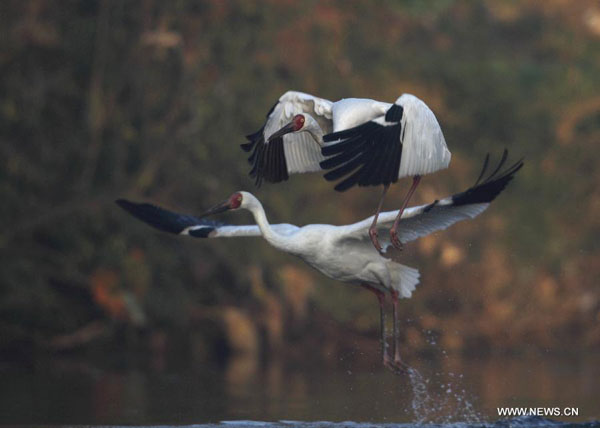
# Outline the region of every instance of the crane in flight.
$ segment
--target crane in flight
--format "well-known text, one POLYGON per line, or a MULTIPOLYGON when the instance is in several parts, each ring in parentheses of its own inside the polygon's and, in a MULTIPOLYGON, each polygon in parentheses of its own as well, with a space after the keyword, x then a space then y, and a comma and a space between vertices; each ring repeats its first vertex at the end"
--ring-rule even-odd
MULTIPOLYGON (((361 285, 376 295, 380 306, 380 321, 382 360, 384 365, 396 373, 404 372, 408 367, 400 357, 398 298, 410 298, 419 280, 420 275, 417 269, 403 265, 374 249, 369 240, 369 228, 373 221, 371 217, 350 225, 311 224, 301 227, 289 224, 270 224, 261 203, 251 193, 239 191, 232 194, 228 199, 205 212, 199 217, 175 213, 147 203, 136 203, 121 199, 116 201, 118 205, 137 218, 162 231, 199 238, 263 237, 272 246, 282 251, 295 255, 328 277, 339 281, 361 285), (244 209, 252 212, 256 225, 228 225, 208 220, 202 217, 238 209, 244 209), (391 297, 393 308, 393 348, 391 356, 386 345, 386 333, 384 304, 388 293, 391 297)), ((475 185, 463 192, 424 205, 406 208, 401 215, 398 239, 404 243, 446 228, 459 221, 473 218, 483 212, 512 179, 523 164, 521 160, 499 173, 506 159, 506 150, 501 161, 494 171, 483 179, 488 165, 489 155, 485 161, 483 169, 475 185)), ((379 213, 380 220, 377 225, 381 232, 383 244, 386 250, 390 244, 388 228, 398 218, 398 211, 379 213)))
POLYGON ((251 153, 248 159, 252 167, 250 173, 258 187, 264 181, 275 183, 287 180, 290 174, 330 170, 323 176, 329 181, 345 178, 335 186, 335 190, 344 191, 354 186, 370 186, 383 185, 383 191, 369 230, 370 240, 380 253, 383 249, 379 242, 377 223, 389 185, 404 177, 412 176, 413 182, 390 229, 390 241, 397 248, 401 248, 401 241, 398 236, 398 228, 401 216, 423 175, 448 167, 451 157, 440 127, 434 114, 424 102, 413 95, 403 94, 393 104, 367 99, 349 98, 334 102, 297 91, 287 91, 272 107, 262 128, 246 137, 250 142, 241 145, 244 150, 251 153))

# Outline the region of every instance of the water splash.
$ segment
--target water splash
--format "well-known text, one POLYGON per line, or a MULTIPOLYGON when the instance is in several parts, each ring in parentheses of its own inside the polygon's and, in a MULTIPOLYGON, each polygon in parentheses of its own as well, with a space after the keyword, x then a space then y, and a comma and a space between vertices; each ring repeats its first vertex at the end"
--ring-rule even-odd
POLYGON ((411 403, 412 411, 417 423, 424 423, 431 417, 431 413, 433 409, 433 400, 428 392, 426 383, 420 373, 415 368, 409 368, 408 371, 409 378, 411 385, 413 394, 413 398, 411 403))
POLYGON ((452 373, 447 374, 452 380, 440 381, 441 373, 436 373, 434 380, 426 379, 417 369, 409 368, 408 374, 413 395, 411 403, 411 410, 417 423, 440 423, 465 422, 471 424, 480 424, 485 422, 483 416, 475 410, 472 400, 461 386, 461 376, 457 377, 452 373))
MULTIPOLYGON (((456 375, 452 372, 447 373, 437 372, 431 378, 425 378, 416 368, 409 368, 408 375, 413 397, 408 411, 414 415, 415 422, 420 424, 427 423, 445 423, 461 422, 471 424, 485 424, 485 418, 474 408, 473 400, 467 393, 462 384, 462 374, 456 375)), ((425 331, 425 336, 429 344, 442 354, 442 359, 449 359, 445 349, 440 349, 436 339, 431 331, 425 331)))

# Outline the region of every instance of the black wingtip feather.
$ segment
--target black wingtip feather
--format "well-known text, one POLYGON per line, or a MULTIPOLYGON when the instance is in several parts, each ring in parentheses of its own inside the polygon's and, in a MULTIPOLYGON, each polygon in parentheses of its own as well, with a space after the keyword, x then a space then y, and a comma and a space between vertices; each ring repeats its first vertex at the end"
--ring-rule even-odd
POLYGON ((247 152, 251 152, 248 161, 252 166, 249 175, 254 179, 256 187, 260 187, 263 181, 275 183, 287 180, 289 177, 287 169, 287 163, 283 146, 283 138, 277 138, 265 143, 264 134, 264 127, 255 133, 246 137, 252 141, 241 145, 242 149, 247 152))
MULTIPOLYGON (((334 144, 326 145, 321 148, 321 152, 323 156, 330 156, 342 153, 347 150, 351 150, 363 144, 363 140, 354 136, 347 139, 334 144)), ((323 137, 325 142, 332 141, 336 141, 340 138, 334 138, 330 140, 326 140, 327 136, 323 137)))
POLYGON ((135 204, 125 199, 118 199, 114 201, 116 202, 115 203, 125 210, 129 212, 130 207, 135 204))
POLYGON ((196 237, 206 237, 212 230, 225 224, 209 220, 202 219, 189 215, 175 213, 151 204, 133 202, 123 199, 116 199, 116 204, 133 216, 155 228, 168 233, 179 234, 185 229, 192 226, 199 226, 199 228, 194 230, 190 230, 190 235, 196 237))
POLYGON ((495 170, 482 182, 464 192, 457 194, 452 197, 453 205, 461 205, 481 203, 488 203, 495 199, 505 188, 515 175, 524 165, 524 160, 521 159, 500 173, 498 172, 507 159, 508 151, 505 150, 499 163, 495 170))
MULTIPOLYGON (((350 129, 343 130, 335 132, 330 133, 323 136, 323 141, 326 142, 331 142, 343 139, 345 139, 354 135, 354 128, 350 128, 350 129)), ((328 147, 333 147, 331 146, 325 146, 328 147)))
POLYGON ((475 187, 480 182, 484 175, 487 168, 489 164, 490 155, 491 154, 487 153, 485 158, 483 166, 481 172, 476 181, 474 185, 475 187))
POLYGON ((349 189, 354 186, 355 182, 353 180, 349 180, 347 179, 337 184, 334 188, 334 190, 339 192, 343 192, 349 189))
POLYGON ((357 156, 338 167, 324 174, 324 178, 328 181, 333 181, 338 179, 350 173, 355 169, 359 167, 369 155, 368 151, 365 153, 363 152, 357 156))
POLYGON ((251 151, 254 146, 255 143, 252 141, 251 141, 247 143, 240 144, 240 147, 246 152, 247 152, 251 151))
POLYGON ((264 127, 261 127, 260 129, 253 133, 245 136, 246 139, 252 142, 261 136, 261 135, 263 131, 264 127))
POLYGON ((163 231, 175 234, 179 234, 183 229, 192 224, 186 224, 175 214, 153 205, 146 203, 136 203, 123 199, 119 199, 115 202, 127 212, 138 219, 158 229, 163 231))
POLYGON ((211 232, 212 232, 216 229, 213 227, 208 226, 204 227, 201 227, 197 229, 193 229, 189 230, 189 235, 196 238, 207 238, 211 232))
MULTIPOLYGON (((371 121, 350 129, 331 134, 324 140, 336 140, 340 138, 345 138, 338 142, 322 148, 322 154, 328 158, 320 163, 321 168, 329 171, 324 176, 326 180, 331 181, 343 178, 343 181, 334 186, 336 191, 344 191, 353 186, 386 185, 397 181, 402 151, 402 144, 400 140, 401 126, 399 122, 393 125, 383 126, 375 122, 371 121)), ((391 109, 390 118, 401 118, 401 106, 391 109)))
POLYGON ((491 180, 498 172, 502 167, 506 161, 508 156, 508 150, 505 148, 502 155, 501 159, 496 168, 488 177, 486 180, 487 181, 491 180))
POLYGON ((320 162, 321 169, 325 170, 332 169, 343 164, 344 163, 351 160, 355 157, 360 154, 362 149, 361 146, 357 146, 346 151, 326 159, 320 162))

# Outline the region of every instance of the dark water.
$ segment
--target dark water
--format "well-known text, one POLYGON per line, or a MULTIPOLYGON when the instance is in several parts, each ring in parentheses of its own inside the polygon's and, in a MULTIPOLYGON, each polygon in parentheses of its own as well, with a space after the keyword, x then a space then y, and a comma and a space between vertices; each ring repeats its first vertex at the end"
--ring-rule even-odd
POLYGON ((595 428, 600 426, 600 422, 571 423, 556 421, 540 417, 521 417, 494 422, 485 422, 473 424, 463 422, 459 422, 442 424, 425 424, 403 423, 399 424, 389 423, 380 424, 372 423, 361 423, 349 421, 339 422, 315 421, 317 422, 291 421, 265 422, 261 421, 224 421, 217 424, 210 424, 179 426, 181 428, 291 428, 295 427, 302 428, 399 428, 428 427, 433 428, 437 427, 444 428, 515 428, 519 427, 550 428, 595 428))
POLYGON ((104 369, 74 360, 55 360, 27 368, 10 365, 0 366, 0 424, 45 425, 183 425, 233 427, 269 426, 336 427, 409 426, 424 424, 435 426, 483 426, 488 427, 535 426, 599 426, 600 412, 600 368, 597 356, 576 359, 502 358, 481 360, 443 359, 410 361, 416 369, 410 376, 396 376, 376 365, 358 368, 354 365, 291 367, 283 361, 262 365, 250 359, 240 358, 232 360, 225 368, 204 365, 183 370, 151 369, 104 369), (577 417, 553 416, 552 420, 534 417, 507 418, 499 417, 497 407, 577 408, 577 417), (331 422, 297 422, 293 421, 335 421, 331 422))

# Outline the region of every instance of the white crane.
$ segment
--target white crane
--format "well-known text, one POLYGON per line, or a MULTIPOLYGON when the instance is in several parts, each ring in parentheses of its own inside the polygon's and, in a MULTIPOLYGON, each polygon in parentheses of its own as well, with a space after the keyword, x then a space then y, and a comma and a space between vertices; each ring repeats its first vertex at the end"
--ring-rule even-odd
MULTIPOLYGON (((372 222, 372 216, 354 224, 340 226, 321 224, 313 224, 300 227, 289 224, 269 224, 262 206, 258 199, 248 192, 240 191, 231 195, 227 200, 204 213, 202 217, 230 210, 245 209, 253 214, 256 225, 227 225, 188 215, 178 214, 150 204, 118 200, 118 204, 132 215, 156 228, 167 232, 201 238, 261 236, 274 247, 299 257, 307 263, 332 279, 361 285, 376 294, 380 307, 381 339, 383 364, 398 373, 407 367, 400 358, 398 310, 398 298, 409 298, 420 280, 418 270, 399 263, 375 250, 369 239, 369 226, 372 222), (394 331, 393 358, 388 353, 385 338, 385 320, 384 305, 386 293, 390 293, 393 304, 394 331)), ((500 173, 498 172, 507 157, 503 155, 502 162, 485 180, 481 181, 488 163, 487 158, 482 172, 474 186, 463 192, 425 205, 404 209, 400 222, 399 240, 405 243, 445 228, 459 221, 476 217, 488 207, 490 202, 499 194, 522 166, 521 160, 500 173)), ((381 212, 378 227, 382 233, 382 241, 386 250, 390 243, 388 234, 383 233, 396 219, 399 211, 381 212)))
POLYGON ((436 117, 423 101, 411 94, 403 94, 393 104, 367 99, 349 98, 334 102, 300 92, 288 91, 278 101, 267 114, 267 120, 261 129, 255 133, 247 136, 249 142, 242 145, 243 150, 252 151, 248 160, 253 165, 250 173, 259 187, 263 180, 274 183, 287 180, 290 174, 330 170, 324 176, 329 182, 345 177, 334 189, 344 191, 355 185, 362 186, 383 185, 383 191, 369 233, 373 245, 381 252, 376 225, 383 201, 390 184, 403 177, 413 176, 413 182, 390 229, 391 242, 396 248, 401 248, 397 230, 402 213, 420 181, 421 176, 447 167, 451 157, 436 117))

